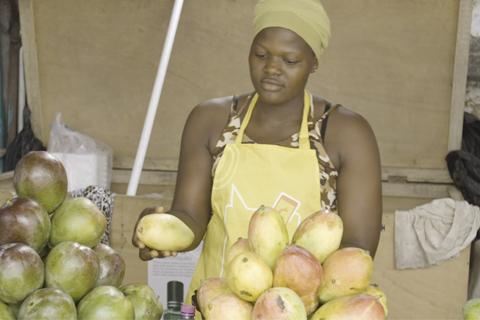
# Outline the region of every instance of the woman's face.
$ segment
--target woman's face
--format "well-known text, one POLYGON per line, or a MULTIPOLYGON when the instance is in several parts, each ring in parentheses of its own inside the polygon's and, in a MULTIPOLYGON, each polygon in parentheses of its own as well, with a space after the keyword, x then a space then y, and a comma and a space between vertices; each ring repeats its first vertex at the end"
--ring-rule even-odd
POLYGON ((295 33, 287 29, 278 27, 271 27, 263 30, 257 34, 252 44, 249 56, 250 75, 254 87, 263 102, 270 104, 278 104, 285 103, 303 94, 308 77, 317 65, 317 61, 311 48, 307 45, 305 41, 295 33))

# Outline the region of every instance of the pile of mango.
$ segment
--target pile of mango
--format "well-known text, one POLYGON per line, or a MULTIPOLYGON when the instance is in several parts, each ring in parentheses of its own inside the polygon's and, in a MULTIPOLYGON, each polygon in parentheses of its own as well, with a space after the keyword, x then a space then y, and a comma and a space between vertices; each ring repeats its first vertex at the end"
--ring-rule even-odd
POLYGON ((163 312, 163 307, 150 287, 144 284, 122 284, 125 272, 125 263, 122 257, 111 247, 100 242, 106 228, 107 222, 104 214, 86 197, 71 198, 67 191, 68 182, 65 169, 60 161, 46 151, 34 151, 25 155, 18 163, 14 172, 13 184, 16 194, 0 207, 0 320, 21 319, 50 320, 54 319, 71 320, 78 319, 107 320, 160 319, 163 312))
POLYGON ((239 238, 230 248, 227 255, 225 276, 206 279, 196 293, 198 306, 204 318, 208 320, 228 319, 233 320, 282 320, 290 319, 333 320, 337 319, 350 320, 375 320, 386 319, 387 313, 386 296, 379 288, 371 283, 373 268, 372 258, 366 250, 353 247, 340 248, 343 231, 343 224, 341 219, 336 213, 322 212, 313 213, 299 225, 291 238, 281 214, 273 208, 260 207, 253 215, 250 221, 247 239, 239 238))

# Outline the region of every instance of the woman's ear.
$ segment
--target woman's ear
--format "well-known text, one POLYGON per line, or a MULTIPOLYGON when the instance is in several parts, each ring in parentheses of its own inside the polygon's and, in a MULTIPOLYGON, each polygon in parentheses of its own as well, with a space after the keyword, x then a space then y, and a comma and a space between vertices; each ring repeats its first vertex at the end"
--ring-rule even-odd
POLYGON ((318 68, 318 59, 315 57, 314 63, 311 70, 311 73, 314 73, 318 68))

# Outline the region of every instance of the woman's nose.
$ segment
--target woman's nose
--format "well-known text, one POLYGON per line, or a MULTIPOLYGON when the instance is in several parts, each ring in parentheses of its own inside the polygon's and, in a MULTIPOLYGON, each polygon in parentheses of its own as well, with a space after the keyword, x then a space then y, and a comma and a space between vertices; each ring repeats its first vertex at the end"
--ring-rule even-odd
POLYGON ((264 72, 268 74, 279 74, 281 71, 280 65, 278 60, 274 57, 269 57, 266 61, 264 67, 264 72))

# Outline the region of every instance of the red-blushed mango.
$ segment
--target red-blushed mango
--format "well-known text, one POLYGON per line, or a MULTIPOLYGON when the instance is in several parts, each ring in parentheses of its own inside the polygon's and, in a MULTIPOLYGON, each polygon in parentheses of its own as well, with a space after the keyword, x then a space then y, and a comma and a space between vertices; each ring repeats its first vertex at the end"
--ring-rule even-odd
POLYGON ((128 284, 120 287, 121 291, 132 304, 134 309, 135 316, 135 320, 156 320, 160 319, 163 313, 163 305, 161 304, 152 288, 145 284, 128 284))
POLYGON ((280 213, 274 209, 269 207, 261 206, 252 216, 249 223, 248 234, 248 239, 251 249, 256 253, 267 263, 270 268, 274 268, 277 258, 289 242, 288 231, 280 213))
POLYGON ((318 291, 323 281, 323 269, 319 261, 311 254, 300 246, 292 245, 285 248, 278 259, 276 265, 274 272, 273 287, 286 287, 292 289, 301 299, 308 315, 315 311, 319 303, 318 291))
POLYGON ((320 263, 323 263, 327 256, 339 248, 343 234, 343 223, 340 217, 336 213, 319 211, 312 214, 303 221, 296 230, 292 239, 292 243, 300 246, 304 248, 314 255, 318 259, 320 263))
POLYGON ((89 247, 73 242, 61 242, 50 251, 46 259, 46 265, 45 269, 46 281, 46 286, 60 289, 71 296, 76 303, 95 286, 99 273, 99 261, 94 251, 89 247))
POLYGON ((372 258, 367 251, 360 248, 350 247, 340 249, 329 255, 323 264, 324 276, 324 280, 319 290, 319 298, 322 303, 339 297, 359 293, 367 289, 370 283, 373 270, 373 262, 372 258))
POLYGON ((73 300, 69 295, 58 289, 52 288, 43 288, 35 291, 26 298, 21 305, 18 314, 18 320, 28 320, 32 319, 39 320, 51 320, 55 319, 68 320, 76 320, 77 318, 76 307, 73 300))
POLYGON ((28 295, 43 286, 44 280, 44 264, 38 253, 32 248, 24 244, 18 243, 5 244, 0 246, 0 300, 9 304, 14 304, 23 301, 28 295))
POLYGON ((52 223, 50 238, 50 242, 51 246, 55 246, 61 242, 68 241, 76 242, 86 246, 92 248, 98 244, 105 231, 107 224, 105 216, 92 201, 84 197, 69 198, 64 201, 58 209, 56 209, 51 219, 52 223))
POLYGON ((334 299, 321 306, 313 315, 310 320, 382 320, 386 319, 382 305, 375 297, 365 294, 355 294, 357 295, 346 296, 334 299))
POLYGON ((292 319, 299 320, 307 320, 307 315, 303 303, 299 296, 292 290, 288 288, 278 287, 273 287, 262 294, 255 303, 252 313, 252 320, 288 320, 292 319))
POLYGON ((253 302, 266 290, 272 286, 273 278, 272 270, 268 266, 261 257, 253 252, 243 252, 235 257, 230 263, 227 268, 226 277, 229 288, 239 297, 243 300, 253 302))
POLYGON ((237 240, 230 248, 228 252, 225 265, 228 266, 229 263, 239 254, 243 252, 250 251, 251 251, 250 245, 248 239, 242 238, 241 237, 237 239, 237 240))
POLYGON ((44 249, 48 241, 50 234, 51 223, 50 218, 46 210, 35 201, 29 198, 14 198, 6 203, 0 210, 0 245, 13 242, 23 243, 31 247, 39 253, 44 249))
POLYGON ((388 310, 387 299, 386 294, 376 285, 372 284, 367 287, 367 288, 363 293, 371 295, 377 298, 378 300, 381 304, 384 309, 385 315, 387 318, 388 314, 388 310))
POLYGON ((225 293, 216 297, 207 304, 205 313, 202 313, 206 320, 251 320, 252 305, 249 303, 241 299, 233 293, 225 293))
POLYGON ((80 301, 77 308, 78 316, 78 320, 98 320, 102 319, 109 320, 134 320, 135 318, 134 308, 131 302, 124 295, 120 290, 112 286, 101 286, 93 289, 84 297, 80 301))
POLYGON ((53 212, 64 200, 67 194, 67 189, 68 183, 65 169, 62 162, 46 151, 31 151, 23 156, 17 164, 14 171, 13 182, 14 187, 18 196, 31 198, 38 202, 49 213, 53 212))
POLYGON ((121 285, 125 274, 125 262, 121 255, 112 248, 105 244, 100 243, 93 248, 99 260, 99 275, 96 282, 96 286, 108 285, 118 287, 121 285))
POLYGON ((220 277, 213 277, 215 278, 210 278, 203 280, 201 284, 196 293, 197 303, 200 310, 202 314, 206 314, 206 310, 208 303, 218 296, 225 293, 231 293, 231 292, 225 279, 220 277))

